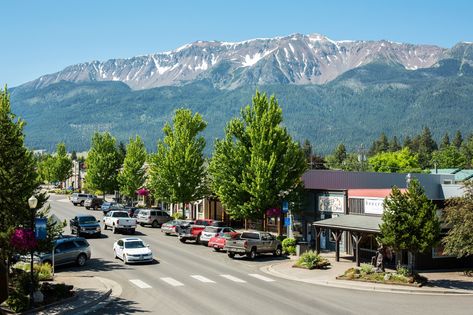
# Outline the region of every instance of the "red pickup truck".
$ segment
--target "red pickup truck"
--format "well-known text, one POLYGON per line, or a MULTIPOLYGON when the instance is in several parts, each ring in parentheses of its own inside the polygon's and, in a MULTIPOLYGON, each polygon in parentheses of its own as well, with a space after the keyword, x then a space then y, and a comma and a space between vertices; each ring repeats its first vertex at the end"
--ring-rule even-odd
POLYGON ((202 232, 206 226, 220 226, 225 224, 223 222, 210 219, 199 219, 193 221, 187 222, 179 226, 179 232, 178 237, 180 241, 184 243, 188 240, 193 240, 200 244, 200 239, 202 232))

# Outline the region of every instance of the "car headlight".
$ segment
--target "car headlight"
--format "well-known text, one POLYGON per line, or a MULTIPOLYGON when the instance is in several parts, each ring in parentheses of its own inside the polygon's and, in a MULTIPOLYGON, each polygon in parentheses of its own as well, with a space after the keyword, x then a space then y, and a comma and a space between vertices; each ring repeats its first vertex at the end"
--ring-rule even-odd
POLYGON ((102 228, 98 227, 97 226, 96 231, 101 231, 101 229, 102 228))
POLYGON ((81 231, 85 231, 87 229, 85 227, 81 227, 80 229, 81 231))

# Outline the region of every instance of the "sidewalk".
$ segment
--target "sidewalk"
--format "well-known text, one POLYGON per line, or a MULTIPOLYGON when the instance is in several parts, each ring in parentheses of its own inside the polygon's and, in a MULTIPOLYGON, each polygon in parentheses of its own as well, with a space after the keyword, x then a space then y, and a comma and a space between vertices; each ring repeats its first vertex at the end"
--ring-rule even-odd
POLYGON ((110 301, 110 297, 117 297, 121 295, 122 289, 120 285, 114 281, 105 278, 93 276, 55 276, 54 283, 64 283, 74 286, 75 296, 71 298, 58 303, 59 304, 34 312, 29 312, 26 314, 39 314, 43 315, 62 314, 76 314, 74 315, 84 314, 101 309, 107 305, 110 301))
POLYGON ((473 277, 465 277, 460 271, 424 272, 420 273, 429 279, 428 283, 422 287, 382 284, 358 281, 342 280, 337 280, 336 277, 341 275, 348 269, 357 265, 347 257, 341 257, 339 262, 336 262, 333 253, 322 253, 321 255, 329 260, 331 264, 331 268, 324 270, 310 270, 292 267, 298 257, 291 257, 291 260, 262 267, 261 271, 277 277, 308 283, 350 289, 396 293, 421 294, 447 294, 452 295, 456 294, 460 295, 473 295, 473 277))

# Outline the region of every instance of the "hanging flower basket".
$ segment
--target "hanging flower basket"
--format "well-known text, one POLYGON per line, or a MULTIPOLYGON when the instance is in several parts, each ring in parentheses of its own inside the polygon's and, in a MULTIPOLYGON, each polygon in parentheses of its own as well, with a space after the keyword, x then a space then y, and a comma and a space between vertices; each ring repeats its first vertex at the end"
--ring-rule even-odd
POLYGON ((150 192, 149 191, 149 190, 145 188, 141 188, 136 191, 136 192, 138 196, 148 196, 150 192))
POLYGON ((35 235, 33 230, 29 228, 17 228, 14 232, 11 237, 11 243, 14 248, 20 251, 29 251, 37 247, 37 240, 35 239, 35 235))
POLYGON ((281 215, 281 209, 277 208, 271 208, 266 210, 266 216, 271 217, 276 217, 281 215))

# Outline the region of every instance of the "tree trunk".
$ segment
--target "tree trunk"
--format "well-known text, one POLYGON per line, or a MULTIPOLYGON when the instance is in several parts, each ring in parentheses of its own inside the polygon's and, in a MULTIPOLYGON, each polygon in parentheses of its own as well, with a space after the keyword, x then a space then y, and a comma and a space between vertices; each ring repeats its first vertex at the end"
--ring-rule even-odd
POLYGON ((6 266, 4 261, 0 259, 0 304, 8 298, 8 263, 6 266))

